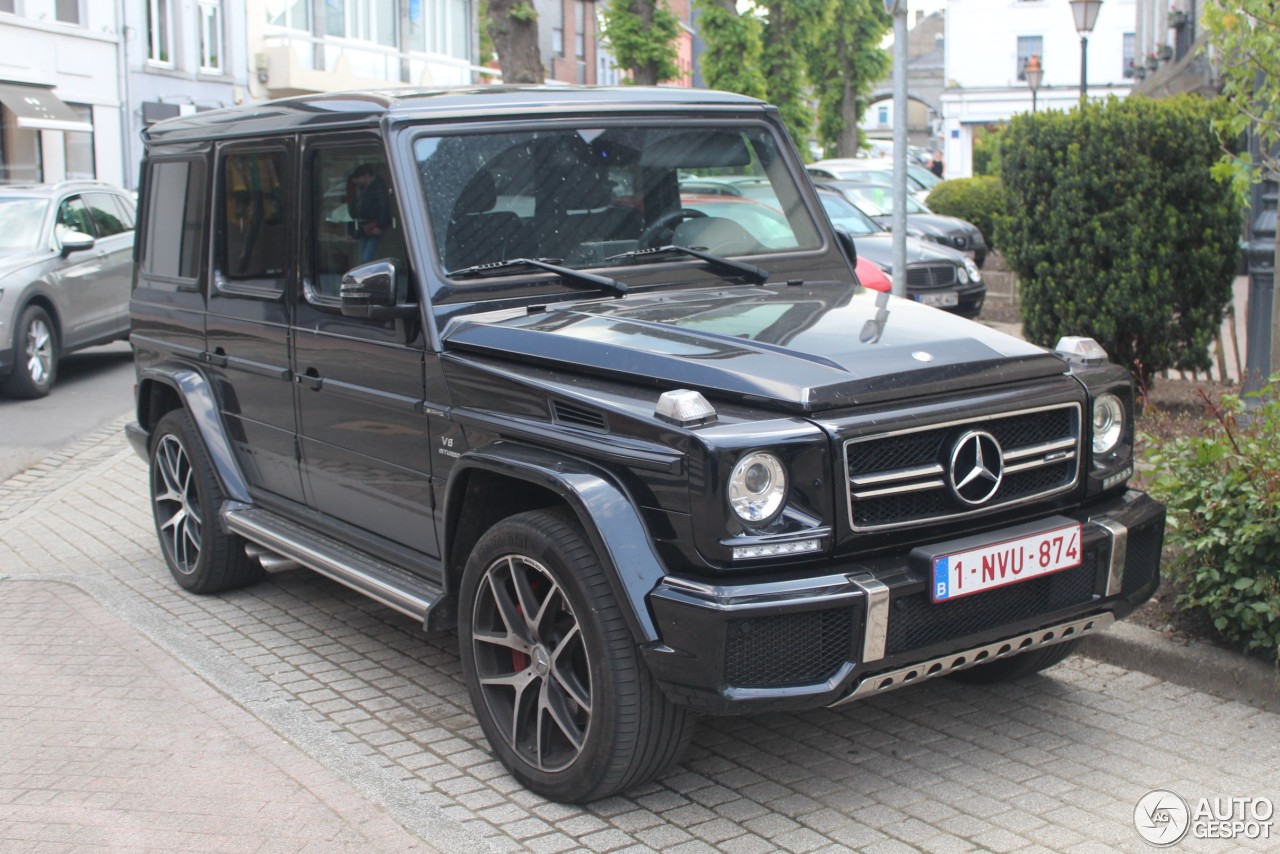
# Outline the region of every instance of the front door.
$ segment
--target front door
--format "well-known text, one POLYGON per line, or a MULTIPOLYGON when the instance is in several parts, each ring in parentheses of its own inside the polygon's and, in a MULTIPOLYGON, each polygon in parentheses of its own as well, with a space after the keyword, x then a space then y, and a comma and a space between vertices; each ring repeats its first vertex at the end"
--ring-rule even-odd
POLYGON ((309 143, 304 153, 303 278, 296 299, 294 370, 298 388, 299 434, 307 503, 314 509, 429 557, 438 555, 431 507, 428 419, 421 413, 424 391, 424 338, 420 323, 344 317, 337 306, 342 274, 367 261, 388 259, 395 263, 400 303, 417 302, 411 286, 403 228, 383 146, 375 136, 343 135, 309 143))

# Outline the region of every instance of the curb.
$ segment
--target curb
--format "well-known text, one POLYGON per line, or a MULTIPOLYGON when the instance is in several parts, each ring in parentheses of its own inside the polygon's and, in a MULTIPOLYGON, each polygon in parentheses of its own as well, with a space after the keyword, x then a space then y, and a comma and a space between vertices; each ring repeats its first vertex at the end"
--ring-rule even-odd
POLYGON ((1224 699, 1237 701, 1274 713, 1280 713, 1280 671, 1265 662, 1200 641, 1181 646, 1153 629, 1118 622, 1104 632, 1082 639, 1080 652, 1089 658, 1128 669, 1140 671, 1154 677, 1189 688, 1205 691, 1224 699))

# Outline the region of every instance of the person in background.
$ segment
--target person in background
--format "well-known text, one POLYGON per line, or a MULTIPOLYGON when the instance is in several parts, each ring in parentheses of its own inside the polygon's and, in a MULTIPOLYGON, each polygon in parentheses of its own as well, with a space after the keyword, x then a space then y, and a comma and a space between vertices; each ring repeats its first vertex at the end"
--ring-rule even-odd
POLYGON ((354 231, 361 244, 361 263, 368 263, 374 259, 383 234, 391 224, 390 198, 387 186, 373 165, 366 163, 357 167, 351 177, 354 190, 350 208, 354 231))
POLYGON ((944 162, 942 152, 938 149, 933 155, 928 166, 935 176, 942 179, 944 168, 944 162))

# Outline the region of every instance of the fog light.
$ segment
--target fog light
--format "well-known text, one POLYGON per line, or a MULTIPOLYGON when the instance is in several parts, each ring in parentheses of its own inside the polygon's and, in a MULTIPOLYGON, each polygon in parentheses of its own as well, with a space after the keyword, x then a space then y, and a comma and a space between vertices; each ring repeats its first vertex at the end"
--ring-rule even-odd
POLYGON ((821 547, 821 537, 801 540, 744 546, 736 546, 732 548, 732 556, 734 560, 780 557, 799 554, 817 552, 821 547))

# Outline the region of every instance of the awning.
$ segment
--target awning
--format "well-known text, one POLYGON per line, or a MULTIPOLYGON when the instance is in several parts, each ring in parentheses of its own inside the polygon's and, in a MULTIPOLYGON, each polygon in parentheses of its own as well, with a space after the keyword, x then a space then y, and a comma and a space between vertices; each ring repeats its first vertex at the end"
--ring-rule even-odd
POLYGON ((70 108, 47 88, 9 83, 0 83, 0 102, 16 115, 18 127, 41 130, 93 132, 93 125, 89 122, 81 121, 70 108))

